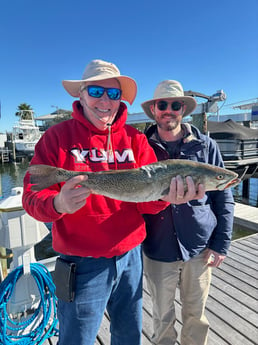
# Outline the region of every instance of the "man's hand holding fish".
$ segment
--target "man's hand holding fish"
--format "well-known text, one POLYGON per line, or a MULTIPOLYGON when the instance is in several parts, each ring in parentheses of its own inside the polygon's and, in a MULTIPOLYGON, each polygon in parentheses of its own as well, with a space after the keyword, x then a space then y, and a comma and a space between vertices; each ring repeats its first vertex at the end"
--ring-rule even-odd
POLYGON ((185 193, 184 187, 184 183, 182 177, 179 175, 175 176, 177 177, 173 177, 171 181, 169 194, 162 198, 161 199, 176 205, 182 204, 187 202, 190 200, 196 200, 201 199, 204 197, 205 193, 205 189, 202 183, 197 186, 195 186, 193 179, 189 176, 186 177, 186 179, 187 189, 185 193), (197 188, 197 193, 196 191, 197 188))
POLYGON ((64 213, 71 214, 77 211, 81 208, 86 204, 87 197, 89 196, 91 192, 89 188, 80 186, 81 182, 86 180, 89 177, 80 175, 68 180, 61 189, 59 194, 54 198, 54 207, 59 214, 64 213))

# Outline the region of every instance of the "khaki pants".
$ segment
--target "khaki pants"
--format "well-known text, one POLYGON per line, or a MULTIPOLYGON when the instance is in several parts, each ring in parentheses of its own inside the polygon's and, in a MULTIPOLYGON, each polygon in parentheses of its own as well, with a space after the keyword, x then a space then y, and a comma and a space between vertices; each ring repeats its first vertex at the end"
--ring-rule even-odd
POLYGON ((143 255, 145 273, 149 290, 151 294, 153 303, 153 323, 154 333, 152 339, 152 343, 156 345, 175 345, 177 338, 177 333, 174 326, 176 321, 175 308, 175 301, 176 287, 178 286, 180 290, 180 297, 182 304, 182 320, 183 324, 181 332, 181 345, 206 345, 207 343, 209 324, 204 314, 205 306, 208 296, 211 279, 211 269, 205 263, 203 257, 203 253, 198 256, 186 262, 178 261, 169 263, 152 260, 143 255))

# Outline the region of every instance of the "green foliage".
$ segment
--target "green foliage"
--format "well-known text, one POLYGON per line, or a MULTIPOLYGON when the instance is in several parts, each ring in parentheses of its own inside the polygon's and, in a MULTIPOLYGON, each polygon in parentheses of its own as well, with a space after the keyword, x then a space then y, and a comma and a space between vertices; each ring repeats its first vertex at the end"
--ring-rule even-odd
POLYGON ((17 108, 18 111, 15 114, 15 115, 20 117, 23 120, 29 120, 33 119, 33 112, 34 112, 32 108, 29 104, 25 103, 21 103, 17 108))

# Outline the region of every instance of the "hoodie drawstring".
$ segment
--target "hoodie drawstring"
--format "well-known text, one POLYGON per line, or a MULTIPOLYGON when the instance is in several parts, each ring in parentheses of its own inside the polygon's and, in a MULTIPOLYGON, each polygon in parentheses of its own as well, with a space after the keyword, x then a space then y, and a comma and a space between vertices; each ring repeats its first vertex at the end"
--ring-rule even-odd
POLYGON ((108 133, 107 146, 106 150, 107 154, 107 160, 109 163, 109 157, 112 152, 112 148, 111 133, 111 124, 107 124, 108 128, 108 133))
POLYGON ((108 165, 110 163, 109 158, 112 154, 113 158, 113 162, 115 165, 115 171, 117 168, 117 163, 114 150, 113 149, 114 146, 113 143, 112 126, 111 128, 112 124, 108 124, 108 133, 107 146, 106 150, 107 154, 107 161, 108 165))

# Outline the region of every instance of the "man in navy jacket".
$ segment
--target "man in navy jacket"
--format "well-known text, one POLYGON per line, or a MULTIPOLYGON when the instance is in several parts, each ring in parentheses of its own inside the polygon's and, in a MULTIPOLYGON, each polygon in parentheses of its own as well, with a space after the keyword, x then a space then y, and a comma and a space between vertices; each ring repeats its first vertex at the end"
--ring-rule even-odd
MULTIPOLYGON (((175 345, 177 338, 177 333, 175 329, 175 299, 176 287, 179 286, 182 305, 182 318, 181 345, 206 345, 207 341, 209 324, 204 314, 205 305, 208 296, 211 278, 211 268, 219 266, 225 258, 230 244, 233 226, 234 202, 231 190, 206 192, 203 199, 191 201, 180 205, 172 204, 157 215, 144 215, 147 229, 147 237, 143 244, 144 262, 144 268, 153 303, 153 321, 154 331, 152 342, 156 345, 175 345)), ((144 112, 157 123, 149 128, 146 135, 157 156, 158 160, 173 159, 187 159, 224 167, 222 158, 218 147, 215 141, 203 134, 195 127, 182 121, 183 116, 189 115, 197 106, 194 97, 184 96, 182 85, 178 82, 173 80, 166 80, 158 84, 152 100, 147 101, 142 104, 144 112)))

